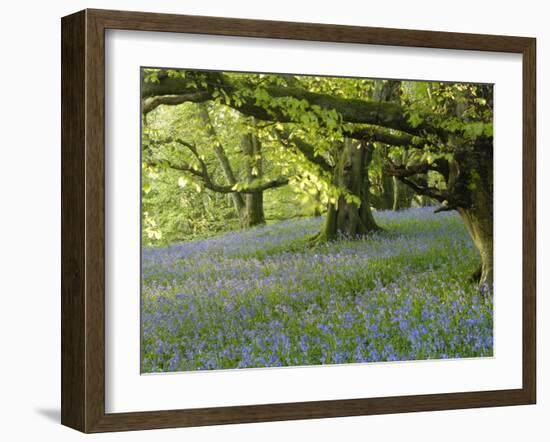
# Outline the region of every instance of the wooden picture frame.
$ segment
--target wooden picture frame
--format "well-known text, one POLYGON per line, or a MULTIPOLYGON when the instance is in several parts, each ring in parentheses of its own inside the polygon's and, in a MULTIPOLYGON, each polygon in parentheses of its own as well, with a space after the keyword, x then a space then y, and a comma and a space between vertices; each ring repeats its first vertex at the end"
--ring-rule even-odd
POLYGON ((536 41, 532 38, 302 23, 99 10, 84 10, 62 19, 62 327, 62 424, 84 432, 99 432, 332 417, 529 404, 534 404, 536 396, 536 159, 536 75, 535 71, 536 41), (523 284, 522 387, 518 389, 287 403, 109 414, 105 412, 105 96, 105 29, 134 30, 332 42, 517 53, 523 56, 523 284))

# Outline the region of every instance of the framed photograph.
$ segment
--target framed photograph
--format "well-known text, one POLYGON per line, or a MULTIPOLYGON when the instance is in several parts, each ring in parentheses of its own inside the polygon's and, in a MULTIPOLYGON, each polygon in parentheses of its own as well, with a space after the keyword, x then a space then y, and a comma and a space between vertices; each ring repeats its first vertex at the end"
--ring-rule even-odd
POLYGON ((85 9, 62 20, 62 423, 83 433, 530 404, 536 401, 535 299, 536 275, 535 40, 531 38, 85 9))

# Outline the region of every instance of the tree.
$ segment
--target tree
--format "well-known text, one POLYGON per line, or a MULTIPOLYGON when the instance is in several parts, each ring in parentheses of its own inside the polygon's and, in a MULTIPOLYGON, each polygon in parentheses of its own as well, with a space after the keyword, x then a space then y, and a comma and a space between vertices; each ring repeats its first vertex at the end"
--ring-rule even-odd
POLYGON ((375 224, 369 225, 369 192, 368 166, 372 159, 372 149, 388 146, 385 171, 418 194, 440 202, 438 211, 455 210, 461 215, 481 257, 479 283, 492 285, 492 162, 493 154, 492 117, 492 87, 487 85, 452 84, 420 82, 382 82, 378 80, 345 79, 276 75, 231 74, 216 72, 152 70, 143 73, 142 108, 145 114, 161 105, 175 105, 186 102, 202 102, 213 101, 235 109, 243 115, 290 128, 292 144, 320 171, 319 176, 331 175, 328 196, 327 224, 319 236, 330 239, 335 231, 352 235, 375 230, 375 224))
POLYGON ((426 147, 424 155, 415 162, 395 164, 390 160, 389 173, 399 179, 418 194, 434 199, 442 204, 438 211, 455 210, 459 212, 481 257, 481 264, 474 276, 480 283, 492 286, 493 278, 493 184, 492 87, 488 85, 446 84, 441 83, 416 91, 416 108, 421 109, 429 104, 435 110, 444 118, 440 126, 447 131, 439 143, 434 143, 426 147), (429 178, 432 173, 437 174, 440 181, 439 185, 429 178))
MULTIPOLYGON (((249 227, 265 223, 263 208, 263 192, 286 185, 289 180, 281 176, 270 180, 264 180, 262 169, 262 156, 259 139, 255 134, 251 133, 245 123, 241 122, 242 133, 239 137, 241 153, 240 161, 242 180, 238 179, 240 174, 235 172, 222 141, 210 117, 208 108, 204 103, 186 111, 186 123, 191 126, 192 119, 189 114, 195 113, 199 123, 193 129, 196 141, 189 141, 179 138, 164 137, 166 130, 162 131, 161 137, 151 136, 146 132, 144 136, 144 145, 146 153, 143 159, 146 164, 152 167, 167 167, 195 180, 197 185, 218 193, 229 194, 242 227, 249 227), (207 159, 207 152, 212 150, 223 173, 225 183, 220 183, 215 175, 213 162, 207 159)), ((178 133, 178 130, 171 127, 172 132, 178 133)), ((240 127, 236 123, 234 127, 240 127)))
POLYGON ((342 146, 337 147, 338 155, 336 164, 334 168, 334 179, 333 184, 345 192, 340 192, 336 201, 330 201, 328 206, 325 224, 323 228, 313 241, 321 241, 335 239, 339 233, 351 237, 367 234, 379 229, 371 212, 370 197, 370 186, 368 170, 372 158, 373 146, 366 143, 346 138, 342 146))
MULTIPOLYGON (((245 163, 247 184, 250 185, 256 180, 262 178, 262 157, 261 144, 257 135, 252 133, 246 133, 241 136, 242 142, 241 142, 243 153, 246 157, 245 163)), ((246 194, 246 225, 251 226, 265 224, 265 218, 263 206, 263 191, 258 191, 246 194)), ((288 183, 288 179, 280 178, 277 182, 281 185, 288 183)))

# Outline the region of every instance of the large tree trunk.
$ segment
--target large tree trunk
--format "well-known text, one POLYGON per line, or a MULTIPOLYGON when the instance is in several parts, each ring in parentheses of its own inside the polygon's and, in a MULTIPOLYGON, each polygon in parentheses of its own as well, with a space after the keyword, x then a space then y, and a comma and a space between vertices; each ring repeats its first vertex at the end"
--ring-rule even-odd
POLYGON ((470 205, 465 208, 457 208, 463 219, 474 244, 479 251, 481 262, 480 267, 474 275, 481 285, 485 284, 491 289, 493 282, 493 169, 492 146, 486 146, 480 145, 470 156, 470 162, 461 157, 461 163, 468 166, 466 174, 467 180, 458 180, 457 187, 459 192, 468 192, 470 205))
POLYGON ((482 206, 471 209, 458 209, 464 221, 468 231, 474 243, 480 254, 481 262, 479 269, 475 272, 473 277, 482 285, 486 285, 492 288, 493 280, 493 234, 492 211, 487 207, 482 206))
POLYGON ((375 221, 370 208, 368 167, 372 158, 373 147, 364 143, 358 143, 350 139, 346 139, 341 149, 334 171, 334 184, 349 194, 359 198, 360 204, 346 200, 345 194, 340 195, 336 204, 329 203, 327 210, 326 220, 323 229, 312 240, 317 242, 336 239, 339 234, 354 237, 358 235, 364 235, 379 229, 375 221))
MULTIPOLYGON (((246 158, 245 162, 247 183, 250 184, 255 180, 261 178, 263 173, 262 168, 261 145, 258 139, 255 135, 249 133, 242 136, 241 145, 246 158)), ((246 208, 245 223, 247 227, 265 224, 265 218, 263 206, 263 191, 250 193, 245 195, 246 208)))

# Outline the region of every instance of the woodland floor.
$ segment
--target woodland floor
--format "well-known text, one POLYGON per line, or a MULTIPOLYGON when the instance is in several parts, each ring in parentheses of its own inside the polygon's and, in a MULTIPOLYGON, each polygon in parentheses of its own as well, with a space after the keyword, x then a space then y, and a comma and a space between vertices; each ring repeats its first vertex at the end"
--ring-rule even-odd
POLYGON ((313 248, 307 247, 307 239, 321 228, 322 218, 299 219, 160 248, 144 248, 142 252, 142 372, 158 372, 256 367, 289 366, 492 356, 493 346, 492 295, 484 295, 468 280, 478 262, 478 256, 457 213, 433 214, 433 208, 416 208, 398 212, 376 212, 375 219, 385 229, 376 235, 358 239, 345 238, 313 248))

